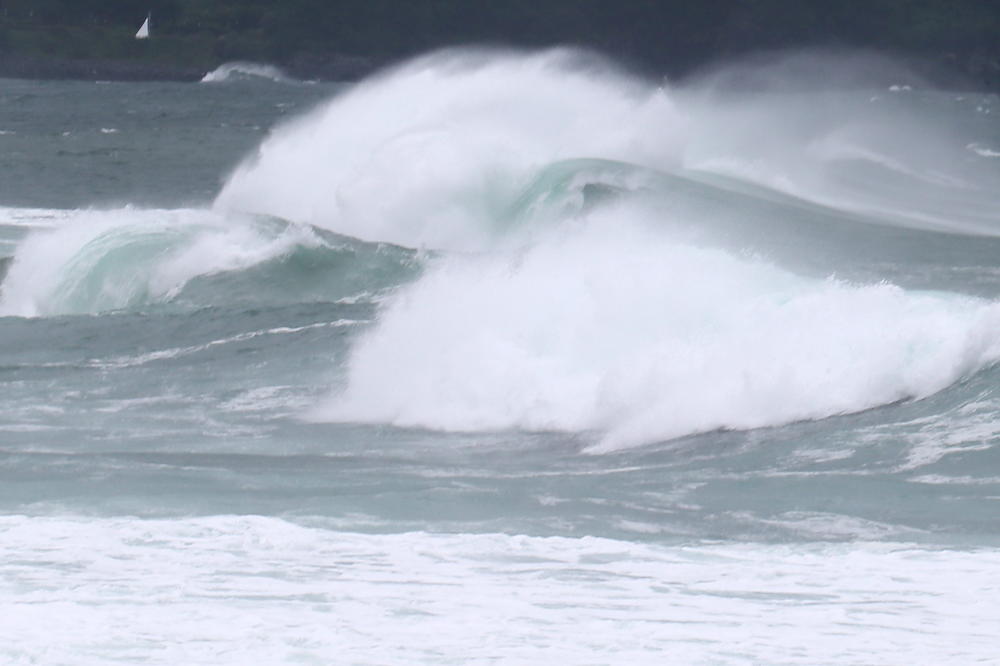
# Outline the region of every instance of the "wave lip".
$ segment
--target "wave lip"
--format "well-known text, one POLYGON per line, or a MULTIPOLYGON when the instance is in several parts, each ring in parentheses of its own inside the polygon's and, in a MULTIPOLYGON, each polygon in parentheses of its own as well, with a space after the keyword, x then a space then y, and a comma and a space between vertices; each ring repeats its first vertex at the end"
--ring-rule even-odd
MULTIPOLYGON (((530 53, 454 50, 424 56, 362 82, 307 115, 277 129, 232 175, 214 202, 219 209, 273 215, 359 238, 434 249, 482 250, 493 246, 504 229, 499 214, 541 168, 567 160, 590 159, 620 162, 665 173, 714 174, 863 217, 879 224, 978 235, 1000 235, 995 171, 967 159, 976 146, 966 149, 978 134, 960 139, 934 109, 940 101, 962 110, 952 98, 929 90, 887 101, 858 90, 737 92, 701 80, 665 87, 626 74, 578 52, 559 50, 530 53)), ((974 129, 958 127, 960 136, 974 129)))
POLYGON ((218 209, 271 215, 310 224, 365 240, 436 249, 479 250, 494 245, 503 212, 538 169, 564 159, 599 158, 659 167, 678 163, 679 124, 670 98, 662 91, 623 75, 584 68, 572 51, 549 51, 535 54, 495 54, 489 57, 466 52, 436 53, 359 84, 307 116, 277 130, 233 174, 215 201, 218 209))

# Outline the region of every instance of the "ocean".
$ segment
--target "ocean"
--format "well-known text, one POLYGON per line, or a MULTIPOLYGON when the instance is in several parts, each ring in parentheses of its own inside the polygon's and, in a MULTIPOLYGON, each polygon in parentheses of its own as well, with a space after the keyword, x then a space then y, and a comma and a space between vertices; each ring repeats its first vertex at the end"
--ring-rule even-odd
POLYGON ((996 94, 938 90, 908 79, 861 84, 833 65, 813 77, 775 63, 672 83, 644 79, 596 56, 558 50, 526 53, 451 51, 423 56, 354 85, 295 81, 266 66, 228 65, 195 84, 0 80, 0 662, 7 664, 1000 664, 1000 99, 996 94))

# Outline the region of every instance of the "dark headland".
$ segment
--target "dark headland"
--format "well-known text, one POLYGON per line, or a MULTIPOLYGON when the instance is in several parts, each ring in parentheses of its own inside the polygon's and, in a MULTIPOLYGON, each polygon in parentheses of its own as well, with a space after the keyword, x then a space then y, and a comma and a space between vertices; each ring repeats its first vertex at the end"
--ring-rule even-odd
POLYGON ((678 77, 713 62, 759 51, 804 48, 864 49, 890 54, 957 86, 1000 90, 1000 2, 994 0, 612 0, 175 0, 0 0, 0 77, 131 80, 195 80, 225 62, 241 60, 277 64, 299 79, 354 80, 389 62, 441 47, 480 44, 533 48, 560 45, 579 46, 600 51, 647 72, 678 77), (137 40, 134 34, 148 13, 151 17, 151 39, 137 40))

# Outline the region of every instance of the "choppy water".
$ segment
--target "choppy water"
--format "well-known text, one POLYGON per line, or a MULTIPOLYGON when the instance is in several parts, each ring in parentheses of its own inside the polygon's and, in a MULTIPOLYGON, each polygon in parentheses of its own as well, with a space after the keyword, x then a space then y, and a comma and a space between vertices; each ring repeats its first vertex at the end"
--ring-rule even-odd
POLYGON ((7 663, 667 663, 866 664, 987 662, 997 656, 1000 476, 1000 100, 994 95, 911 88, 726 90, 716 78, 666 87, 635 79, 595 60, 556 52, 524 55, 452 53, 423 59, 353 87, 290 81, 274 69, 233 65, 196 84, 0 81, 0 617, 0 656, 7 663))

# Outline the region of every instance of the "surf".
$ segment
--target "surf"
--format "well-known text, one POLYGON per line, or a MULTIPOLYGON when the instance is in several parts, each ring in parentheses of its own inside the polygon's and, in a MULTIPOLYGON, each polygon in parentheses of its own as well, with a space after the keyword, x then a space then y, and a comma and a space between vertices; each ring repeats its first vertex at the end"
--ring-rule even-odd
POLYGON ((384 423, 448 430, 559 430, 594 433, 594 452, 714 430, 756 428, 847 413, 929 396, 997 361, 997 307, 992 300, 885 284, 872 265, 887 264, 902 283, 916 282, 911 242, 915 235, 965 247, 964 235, 993 235, 999 218, 979 172, 940 177, 924 150, 946 144, 949 135, 908 110, 869 109, 870 100, 840 91, 817 95, 721 95, 716 91, 657 87, 568 51, 535 54, 438 53, 384 73, 276 132, 235 172, 216 200, 217 209, 277 214, 367 239, 448 250, 423 276, 388 300, 375 327, 355 345, 344 384, 310 418, 384 423), (918 150, 890 159, 878 151, 898 150, 909 132, 927 129, 918 150), (850 256, 877 234, 889 241, 862 266, 850 256), (843 168, 868 168, 882 188, 844 181, 843 168), (896 179, 929 195, 902 197, 896 179), (414 112, 406 103, 419 92, 430 101, 414 112), (817 96, 830 107, 815 114, 817 96))
POLYGON ((328 398, 308 413, 311 420, 375 423, 458 431, 566 431, 585 435, 594 451, 607 451, 718 429, 749 429, 823 418, 926 398, 992 367, 1000 357, 999 280, 990 277, 1000 215, 995 197, 996 166, 968 148, 982 127, 964 103, 953 100, 968 137, 936 123, 932 105, 902 103, 855 90, 725 89, 714 78, 669 84, 642 79, 597 56, 565 49, 530 53, 454 50, 428 55, 384 71, 277 128, 232 172, 209 210, 88 213, 58 229, 34 234, 18 246, 2 288, 3 313, 29 316, 163 307, 203 307, 222 302, 275 303, 366 298, 380 305, 376 321, 357 337, 328 398))
POLYGON ((441 259, 417 281, 387 302, 374 328, 355 344, 344 386, 311 414, 316 420, 357 421, 456 431, 528 430, 588 433, 595 453, 720 429, 749 429, 854 412, 906 400, 925 398, 993 364, 1000 358, 1000 306, 991 301, 943 293, 909 292, 888 284, 855 284, 801 277, 760 260, 673 241, 648 224, 623 223, 621 211, 612 209, 593 214, 570 232, 564 228, 523 251, 441 259))

